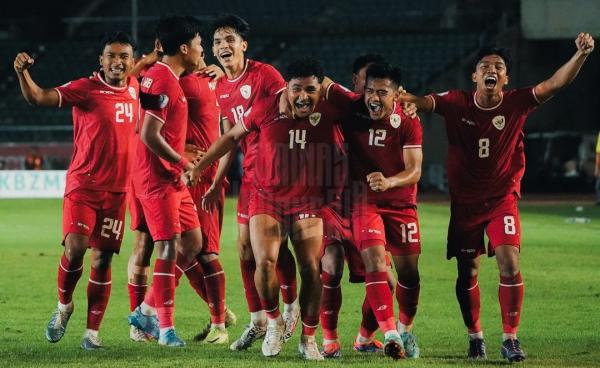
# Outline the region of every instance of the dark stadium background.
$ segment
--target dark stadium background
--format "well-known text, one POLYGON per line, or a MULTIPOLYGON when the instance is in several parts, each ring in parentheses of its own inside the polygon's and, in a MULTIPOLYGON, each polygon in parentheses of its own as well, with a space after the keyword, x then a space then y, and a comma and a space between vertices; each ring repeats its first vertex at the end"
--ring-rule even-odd
MULTIPOLYGON (((271 63, 283 71, 290 60, 302 55, 312 55, 322 60, 328 76, 350 87, 351 63, 356 56, 366 53, 379 53, 403 69, 406 89, 420 94, 452 88, 469 88, 474 53, 482 45, 502 45, 510 48, 513 56, 510 87, 532 85, 548 77, 577 50, 573 42, 578 32, 589 32, 599 37, 600 26, 597 21, 600 7, 595 1, 565 1, 507 0, 499 2, 485 2, 469 0, 401 0, 257 1, 231 0, 226 1, 84 0, 19 2, 6 3, 0 17, 0 166, 5 169, 24 169, 26 156, 32 153, 43 156, 43 169, 65 169, 69 161, 72 138, 70 110, 31 108, 21 97, 12 64, 17 51, 27 51, 36 58, 36 64, 31 70, 32 76, 42 87, 52 87, 92 73, 98 66, 99 40, 104 32, 123 30, 133 33, 137 39, 140 52, 151 51, 154 25, 159 16, 165 14, 192 14, 208 25, 215 14, 235 13, 247 19, 252 29, 249 41, 248 57, 271 63)), ((599 103, 600 59, 595 51, 590 57, 576 81, 529 118, 526 127, 527 172, 523 185, 526 192, 564 192, 591 193, 593 189, 594 146, 600 125, 597 110, 599 103)), ((440 118, 423 114, 425 163, 420 185, 423 192, 444 192, 447 188, 444 170, 446 143, 443 124, 440 118)), ((203 40, 208 63, 213 62, 210 38, 209 34, 203 40)), ((234 182, 239 176, 239 166, 232 168, 231 178, 234 182)))

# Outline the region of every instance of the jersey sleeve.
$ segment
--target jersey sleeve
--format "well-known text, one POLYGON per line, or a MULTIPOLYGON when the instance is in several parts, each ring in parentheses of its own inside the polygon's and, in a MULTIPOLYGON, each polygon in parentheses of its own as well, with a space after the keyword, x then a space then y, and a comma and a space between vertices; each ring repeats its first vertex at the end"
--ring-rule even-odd
POLYGON ((433 112, 437 113, 443 116, 449 115, 458 106, 466 106, 466 102, 464 97, 459 90, 452 90, 439 93, 431 93, 426 97, 432 99, 434 105, 433 108, 433 112))
POLYGON ((342 111, 348 111, 352 103, 360 99, 361 95, 355 93, 340 85, 336 83, 333 83, 328 86, 325 97, 331 104, 335 106, 342 111))
POLYGON ((285 88, 285 81, 284 79, 277 69, 270 65, 264 65, 262 69, 261 73, 263 84, 263 90, 265 96, 272 96, 276 94, 285 88))
POLYGON ((416 148, 421 148, 423 140, 423 133, 421 123, 419 117, 415 118, 406 118, 402 125, 404 132, 404 136, 403 149, 416 148))
POLYGON ((195 77, 191 76, 189 77, 185 77, 180 79, 180 85, 184 93, 184 96, 189 100, 200 100, 202 98, 198 80, 195 77))
POLYGON ((177 97, 168 86, 170 85, 163 80, 159 79, 157 80, 153 80, 145 95, 152 96, 153 103, 150 105, 146 105, 146 113, 152 116, 163 123, 165 123, 168 114, 173 102, 171 99, 177 97))
POLYGON ((67 106, 75 106, 83 104, 87 99, 89 95, 90 87, 90 82, 88 78, 83 78, 66 83, 61 86, 55 88, 59 95, 59 103, 58 107, 67 106))
POLYGON ((535 87, 531 86, 532 87, 519 88, 514 91, 514 97, 518 104, 519 109, 522 114, 528 114, 537 108, 540 104, 536 95, 535 94, 535 87))

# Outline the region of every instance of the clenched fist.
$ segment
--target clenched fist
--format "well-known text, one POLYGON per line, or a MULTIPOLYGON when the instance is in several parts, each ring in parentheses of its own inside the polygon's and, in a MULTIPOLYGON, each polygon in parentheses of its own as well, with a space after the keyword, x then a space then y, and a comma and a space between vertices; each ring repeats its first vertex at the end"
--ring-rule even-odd
POLYGON ((14 62, 14 68, 17 73, 21 73, 25 70, 30 68, 34 63, 34 59, 30 57, 27 53, 23 52, 22 52, 18 54, 17 55, 14 62))

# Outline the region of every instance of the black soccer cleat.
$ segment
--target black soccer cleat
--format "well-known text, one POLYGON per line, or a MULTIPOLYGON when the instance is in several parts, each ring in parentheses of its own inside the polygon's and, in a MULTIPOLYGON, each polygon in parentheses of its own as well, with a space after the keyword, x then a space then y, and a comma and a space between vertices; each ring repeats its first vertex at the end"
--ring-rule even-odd
POLYGON ((487 359, 486 349, 484 340, 482 339, 477 338, 475 339, 470 339, 469 342, 469 346, 468 357, 469 359, 478 360, 483 360, 487 359))
POLYGON ((503 342, 501 349, 501 355, 505 358, 511 363, 516 362, 520 362, 526 359, 526 356, 524 352, 521 348, 520 343, 518 339, 508 339, 503 342))

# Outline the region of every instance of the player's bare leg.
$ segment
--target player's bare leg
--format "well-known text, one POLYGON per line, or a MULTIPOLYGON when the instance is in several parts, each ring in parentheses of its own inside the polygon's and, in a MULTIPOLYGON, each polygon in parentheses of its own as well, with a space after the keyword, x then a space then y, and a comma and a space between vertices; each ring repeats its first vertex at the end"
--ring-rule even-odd
POLYGON ((368 247, 361 251, 361 256, 365 265, 366 275, 365 280, 366 292, 366 296, 376 317, 380 328, 385 335, 384 353, 394 359, 404 358, 405 354, 401 338, 396 328, 394 316, 392 294, 388 282, 388 270, 385 247, 383 244, 368 247))
POLYGON ((87 290, 88 305, 86 330, 80 347, 86 350, 94 350, 102 347, 102 342, 98 335, 99 328, 105 312, 109 300, 111 289, 111 265, 113 252, 107 251, 101 251, 96 249, 92 249, 91 256, 91 270, 87 290))
MULTIPOLYGON (((147 280, 151 257, 154 249, 154 243, 151 237, 147 232, 136 230, 134 234, 133 250, 128 262, 128 289, 130 304, 130 311, 133 312, 137 307, 143 303, 147 288, 147 280)), ((134 326, 130 326, 130 337, 133 341, 144 342, 148 342, 148 336, 141 330, 134 326)))
POLYGON ((300 354, 304 359, 311 360, 322 360, 324 359, 319 350, 315 339, 315 335, 319 322, 319 313, 321 305, 322 289, 322 285, 320 275, 320 262, 323 237, 323 224, 321 218, 309 218, 296 221, 292 224, 292 232, 290 236, 294 247, 300 269, 301 285, 299 298, 302 322, 303 327, 299 349, 300 354))
POLYGON ((287 237, 281 243, 279 255, 276 266, 277 276, 279 282, 281 294, 284 306, 282 315, 286 326, 284 336, 284 341, 288 341, 295 331, 300 318, 300 308, 297 295, 296 266, 294 257, 288 246, 287 237))
POLYGON ((342 302, 341 280, 343 275, 344 257, 344 249, 342 244, 338 242, 326 246, 321 262, 321 279, 323 287, 322 296, 322 302, 320 312, 320 316, 323 333, 323 346, 321 352, 325 358, 337 358, 341 357, 341 347, 337 331, 338 318, 342 302))
POLYGON ((395 267, 397 274, 396 299, 399 307, 399 311, 397 329, 402 339, 406 354, 406 357, 414 359, 419 357, 420 351, 416 338, 412 332, 414 319, 416 315, 420 290, 420 279, 418 267, 419 253, 414 255, 398 256, 393 257, 395 267))
POLYGON ((480 323, 480 290, 477 277, 479 272, 480 262, 479 257, 473 258, 461 257, 457 257, 457 266, 458 276, 455 289, 464 323, 467 328, 469 343, 468 358, 473 359, 486 359, 487 357, 483 333, 480 323))
POLYGON ((278 355, 281 350, 283 342, 284 327, 284 322, 279 309, 279 285, 276 273, 276 264, 279 253, 279 248, 286 235, 282 224, 272 217, 264 214, 260 214, 252 217, 250 220, 250 230, 252 249, 256 261, 255 284, 261 301, 262 307, 268 318, 266 335, 262 347, 263 355, 270 357, 278 355))
POLYGON ((517 337, 517 332, 520 319, 524 287, 520 271, 519 256, 519 249, 511 245, 503 245, 495 248, 496 258, 500 274, 499 293, 499 299, 503 325, 503 342, 501 350, 501 354, 510 362, 520 361, 524 360, 526 356, 520 345, 520 342, 517 337))
POLYGON ((64 243, 64 251, 58 269, 58 280, 57 284, 59 301, 57 308, 53 313, 46 329, 46 337, 49 342, 56 343, 64 336, 69 318, 73 312, 74 306, 72 300, 72 296, 77 283, 82 273, 84 256, 89 244, 89 237, 81 234, 69 233, 66 237, 64 243))

